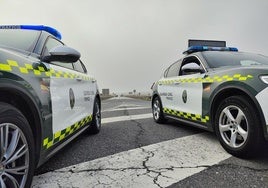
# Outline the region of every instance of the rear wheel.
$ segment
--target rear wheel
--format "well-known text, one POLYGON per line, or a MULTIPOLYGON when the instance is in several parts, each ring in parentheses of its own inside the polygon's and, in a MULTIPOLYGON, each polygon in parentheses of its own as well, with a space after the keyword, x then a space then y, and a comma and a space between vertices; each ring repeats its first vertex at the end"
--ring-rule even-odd
POLYGON ((221 144, 226 151, 235 156, 245 158, 254 156, 260 147, 263 140, 263 136, 261 133, 261 127, 258 118, 255 114, 255 109, 245 96, 233 96, 225 99, 220 105, 216 113, 215 124, 216 125, 215 130, 221 144))
POLYGON ((96 134, 100 132, 101 126, 101 114, 100 103, 99 99, 96 98, 95 102, 94 103, 93 115, 91 124, 89 128, 89 133, 92 134, 96 134))
POLYGON ((159 97, 158 96, 153 99, 152 110, 154 121, 158 123, 163 123, 167 121, 165 117, 164 117, 162 105, 159 97))
POLYGON ((34 172, 35 163, 34 158, 34 151, 33 136, 29 125, 25 117, 21 114, 19 110, 15 108, 8 104, 0 103, 0 187, 5 188, 30 187, 34 172))

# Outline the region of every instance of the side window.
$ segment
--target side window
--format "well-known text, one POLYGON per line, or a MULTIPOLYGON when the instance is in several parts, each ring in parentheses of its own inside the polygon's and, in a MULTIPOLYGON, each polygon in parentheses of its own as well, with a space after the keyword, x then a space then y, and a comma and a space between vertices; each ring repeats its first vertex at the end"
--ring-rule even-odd
POLYGON ((179 75, 181 76, 186 75, 196 74, 199 73, 203 73, 205 72, 201 63, 200 62, 196 57, 192 56, 193 57, 188 57, 183 60, 179 75))
POLYGON ((72 65, 74 65, 74 69, 79 72, 86 73, 87 73, 87 71, 84 65, 81 60, 79 60, 72 65))
POLYGON ((172 77, 180 75, 179 74, 179 68, 180 62, 178 62, 180 61, 176 62, 169 67, 167 71, 166 73, 165 71, 166 77, 172 77))
MULTIPOLYGON (((51 49, 57 46, 64 45, 63 43, 51 37, 50 36, 47 40, 42 52, 43 55, 47 55, 51 49)), ((73 64, 71 63, 66 63, 57 61, 54 61, 50 63, 56 65, 63 67, 71 69, 73 69, 73 64)))

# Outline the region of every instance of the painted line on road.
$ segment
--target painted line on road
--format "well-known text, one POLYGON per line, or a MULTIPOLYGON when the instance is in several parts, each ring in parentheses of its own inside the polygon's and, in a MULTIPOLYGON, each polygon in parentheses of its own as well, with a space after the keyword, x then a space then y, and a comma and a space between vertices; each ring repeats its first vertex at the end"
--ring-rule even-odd
POLYGON ((230 157, 231 155, 224 151, 214 135, 206 132, 167 141, 127 151, 75 165, 50 172, 34 177, 33 184, 32 184, 34 188, 44 188, 48 187, 52 188, 67 187, 122 187, 153 188, 166 187, 186 178, 220 162, 230 157))
POLYGON ((123 108, 116 108, 104 110, 101 112, 108 112, 117 111, 130 110, 145 109, 152 109, 149 107, 127 107, 123 108))
POLYGON ((113 97, 105 100, 108 100, 106 101, 115 100, 133 100, 133 98, 127 97, 123 97, 117 96, 119 97, 113 97))
POLYGON ((152 116, 153 118, 152 113, 148 113, 148 114, 130 115, 126 116, 122 116, 114 117, 104 118, 101 120, 102 124, 113 123, 113 122, 128 121, 142 119, 152 118, 152 116))

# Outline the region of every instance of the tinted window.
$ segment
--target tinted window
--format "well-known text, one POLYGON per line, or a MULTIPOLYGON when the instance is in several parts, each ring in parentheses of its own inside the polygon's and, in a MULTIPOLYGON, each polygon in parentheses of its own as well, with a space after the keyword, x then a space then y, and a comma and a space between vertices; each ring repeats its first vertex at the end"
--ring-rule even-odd
POLYGON ((18 49, 32 52, 32 51, 34 48, 37 40, 40 34, 40 31, 25 30, 15 29, 10 29, 6 30, 4 29, 0 29, 0 45, 6 47, 18 49))
POLYGON ((177 62, 173 64, 169 67, 167 74, 166 72, 166 77, 171 77, 178 76, 179 70, 179 62, 177 62))
MULTIPOLYGON (((50 50, 55 47, 62 45, 63 45, 63 43, 53 38, 49 37, 47 41, 46 42, 45 46, 44 46, 42 54, 44 55, 48 55, 50 50)), ((73 69, 73 64, 71 63, 61 62, 57 61, 54 61, 50 63, 53 64, 63 67, 71 69, 73 69)))
POLYGON ((55 47, 60 46, 60 45, 63 46, 63 45, 64 44, 59 41, 53 38, 49 37, 47 41, 46 42, 45 46, 44 46, 42 54, 44 55, 48 55, 50 50, 55 47))
POLYGON ((230 52, 211 52, 207 51, 209 52, 204 52, 202 53, 207 62, 208 66, 212 68, 216 68, 226 66, 245 66, 264 65, 268 65, 268 57, 260 55, 248 53, 230 52))
POLYGON ((72 65, 74 65, 74 69, 77 71, 84 73, 86 73, 86 70, 84 66, 80 60, 76 62, 72 65))

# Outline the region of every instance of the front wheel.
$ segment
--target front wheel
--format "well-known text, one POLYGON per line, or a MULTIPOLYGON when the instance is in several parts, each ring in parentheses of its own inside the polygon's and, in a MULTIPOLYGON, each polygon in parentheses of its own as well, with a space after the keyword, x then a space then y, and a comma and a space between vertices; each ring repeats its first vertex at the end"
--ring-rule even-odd
POLYGON ((167 121, 165 117, 164 117, 162 105, 159 97, 155 97, 153 100, 152 106, 152 110, 154 121, 157 123, 163 123, 167 121))
POLYGON ((254 156, 261 145, 263 138, 261 132, 261 128, 260 123, 257 116, 254 115, 256 110, 246 97, 242 96, 232 96, 223 100, 218 109, 216 113, 215 124, 215 130, 219 140, 224 149, 231 154, 238 157, 245 158, 254 156))
POLYGON ((29 125, 26 119, 19 110, 6 103, 0 103, 0 187, 5 188, 30 187, 34 172, 35 163, 34 158, 34 151, 33 136, 29 125))
POLYGON ((89 128, 89 133, 92 134, 96 134, 100 132, 101 126, 101 114, 100 103, 99 99, 96 98, 94 104, 93 115, 91 124, 89 128))

